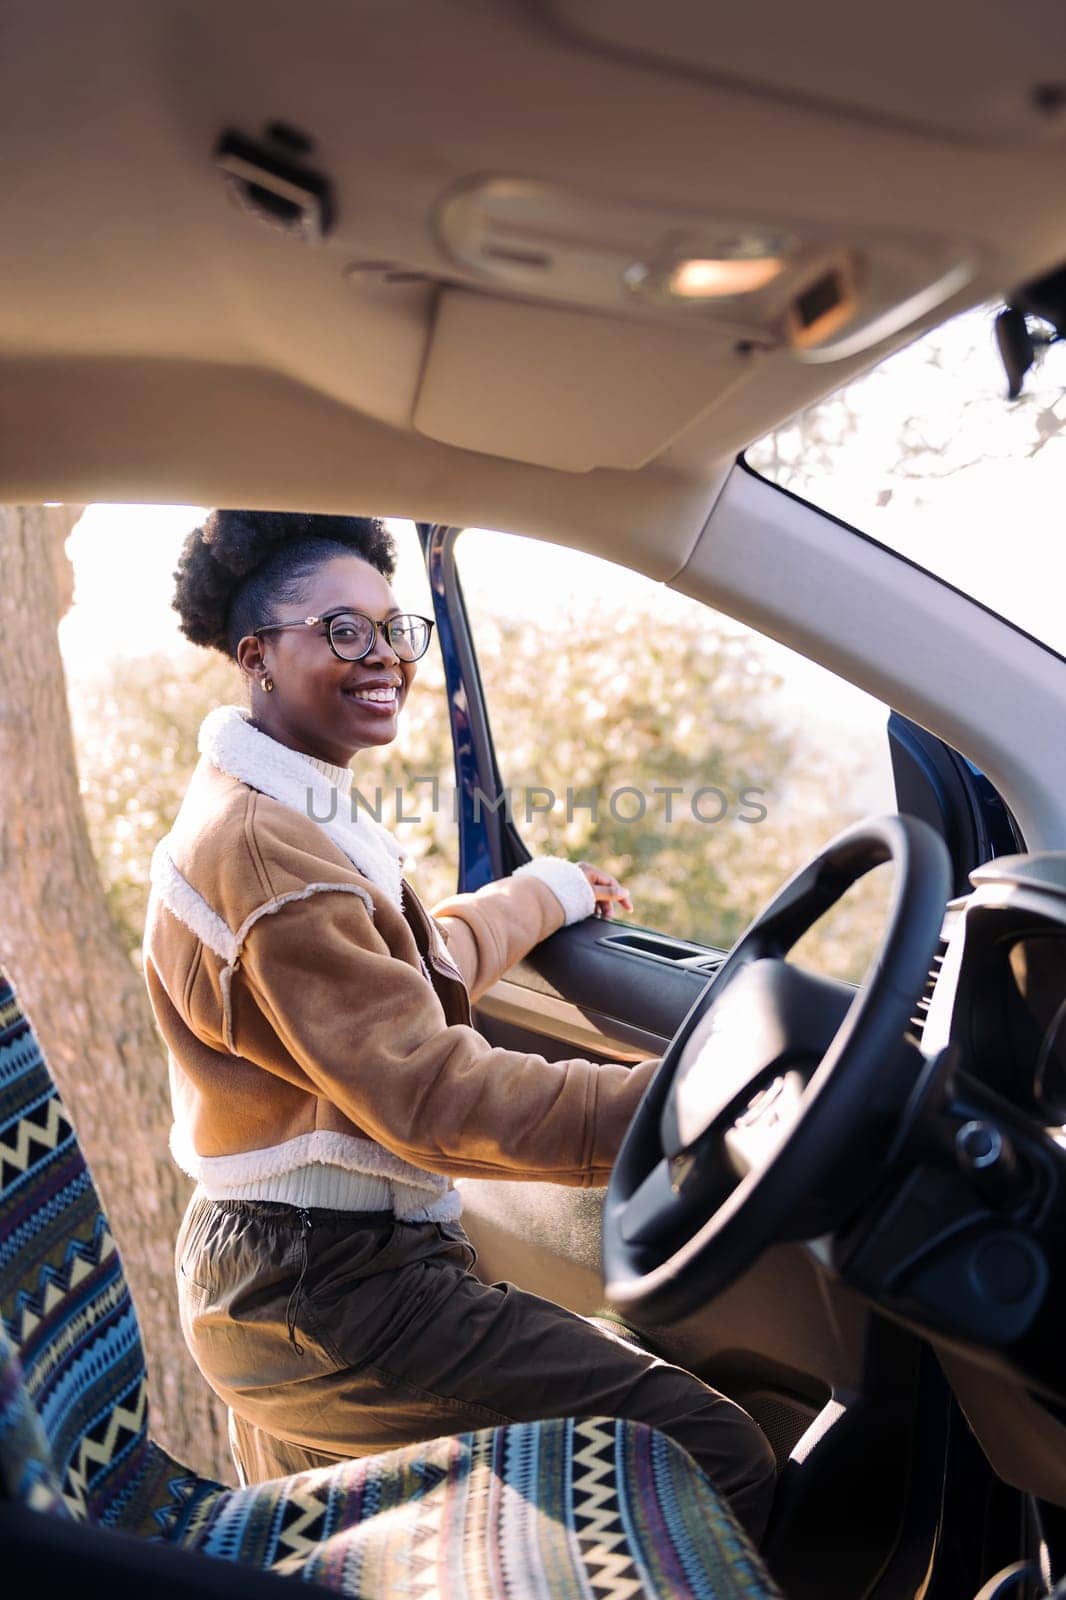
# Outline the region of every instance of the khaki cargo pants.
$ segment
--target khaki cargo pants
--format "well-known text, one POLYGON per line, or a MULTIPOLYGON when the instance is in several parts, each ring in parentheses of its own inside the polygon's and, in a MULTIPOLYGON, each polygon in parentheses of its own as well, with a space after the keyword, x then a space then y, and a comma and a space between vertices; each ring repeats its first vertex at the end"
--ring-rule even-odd
POLYGON ((178 1235, 177 1258, 181 1321, 186 1341, 205 1379, 231 1409, 231 1443, 243 1482, 255 1482, 444 1435, 515 1422, 563 1416, 608 1416, 636 1420, 657 1427, 689 1451, 755 1538, 763 1531, 773 1493, 774 1459, 765 1437, 745 1411, 689 1374, 553 1304, 506 1283, 486 1286, 470 1272, 476 1256, 459 1224, 398 1223, 391 1214, 306 1211, 268 1202, 213 1202, 195 1194, 178 1235))

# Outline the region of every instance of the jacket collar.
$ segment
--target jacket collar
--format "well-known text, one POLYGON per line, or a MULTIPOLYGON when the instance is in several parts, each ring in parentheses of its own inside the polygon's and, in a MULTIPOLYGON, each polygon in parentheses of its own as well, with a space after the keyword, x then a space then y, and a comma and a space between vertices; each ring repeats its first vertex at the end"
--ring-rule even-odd
POLYGON ((402 910, 402 851, 389 832, 364 810, 357 809, 352 798, 342 795, 306 757, 253 728, 248 711, 236 706, 221 706, 209 713, 200 727, 198 751, 217 769, 301 813, 318 825, 364 877, 380 889, 402 910))

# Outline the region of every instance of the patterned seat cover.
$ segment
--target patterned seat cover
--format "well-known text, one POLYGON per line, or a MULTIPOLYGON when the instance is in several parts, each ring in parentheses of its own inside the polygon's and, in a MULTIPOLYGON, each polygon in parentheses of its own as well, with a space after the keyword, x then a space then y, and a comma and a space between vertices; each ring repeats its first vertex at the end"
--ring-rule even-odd
POLYGON ((628 1600, 641 1595, 733 1600, 777 1594, 737 1525, 688 1456, 664 1436, 641 1425, 601 1419, 523 1424, 461 1435, 233 1491, 185 1469, 150 1439, 144 1349, 117 1248, 72 1127, 29 1026, 6 979, 0 973, 0 1497, 60 1516, 172 1543, 216 1558, 295 1576, 367 1600, 391 1600, 396 1594, 464 1600, 536 1596, 628 1600))

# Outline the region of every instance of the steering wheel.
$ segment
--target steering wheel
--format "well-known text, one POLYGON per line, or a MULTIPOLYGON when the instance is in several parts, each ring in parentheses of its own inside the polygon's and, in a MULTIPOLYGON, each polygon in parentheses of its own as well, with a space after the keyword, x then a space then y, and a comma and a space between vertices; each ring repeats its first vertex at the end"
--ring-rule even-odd
POLYGON ((632 1120, 610 1178, 604 1214, 603 1251, 607 1295, 614 1304, 667 1322, 705 1305, 778 1240, 812 1238, 836 1230, 854 1213, 879 1176, 893 1131, 924 1059, 907 1033, 930 970, 952 881, 949 854, 938 833, 917 818, 888 814, 845 830, 790 880, 741 937, 678 1029, 632 1120), (864 874, 888 860, 895 866, 892 899, 881 946, 860 988, 817 976, 785 960, 794 943, 864 874))

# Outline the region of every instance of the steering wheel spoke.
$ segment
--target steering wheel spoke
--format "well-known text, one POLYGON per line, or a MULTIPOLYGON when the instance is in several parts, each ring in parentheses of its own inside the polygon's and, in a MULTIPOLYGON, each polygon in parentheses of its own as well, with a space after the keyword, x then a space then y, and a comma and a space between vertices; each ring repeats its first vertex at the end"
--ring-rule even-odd
POLYGON ((627 1203, 620 1224, 624 1237, 633 1245, 645 1247, 659 1243, 705 1212, 709 1204, 721 1202, 735 1184, 736 1177, 719 1141, 704 1140, 700 1149, 660 1160, 639 1185, 627 1203))
POLYGON ((623 1236, 631 1245, 646 1245, 656 1242, 668 1234, 676 1224, 684 1203, 672 1177, 670 1161, 663 1159, 658 1162, 627 1202, 620 1224, 623 1236))

